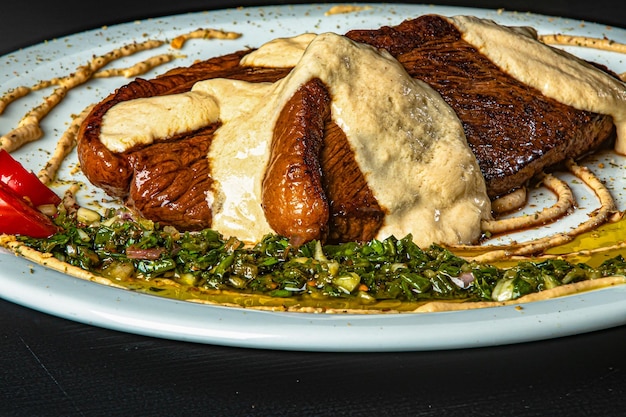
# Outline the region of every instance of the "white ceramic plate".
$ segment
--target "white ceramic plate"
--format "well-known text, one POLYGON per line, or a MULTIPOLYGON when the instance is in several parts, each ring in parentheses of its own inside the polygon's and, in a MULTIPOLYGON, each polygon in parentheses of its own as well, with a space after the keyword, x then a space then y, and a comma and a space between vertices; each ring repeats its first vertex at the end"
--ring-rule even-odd
MULTIPOLYGON (((391 315, 335 315, 265 312, 182 302, 105 286, 71 277, 33 264, 5 251, 0 251, 0 296, 13 302, 60 317, 101 327, 151 336, 203 343, 258 348, 323 351, 388 351, 450 349, 516 343, 570 335, 626 324, 626 285, 562 298, 525 304, 522 309, 511 306, 459 312, 391 315)), ((0 94, 22 85, 30 86, 41 80, 64 76, 90 61, 92 57, 133 42, 152 38, 166 40, 198 28, 212 28, 243 33, 238 40, 192 40, 179 52, 186 55, 141 77, 148 78, 176 66, 188 65, 194 61, 256 46, 275 37, 292 36, 306 31, 343 33, 352 28, 372 28, 400 23, 404 19, 428 13, 448 15, 466 14, 489 18, 502 24, 534 26, 541 33, 568 33, 610 38, 626 43, 626 30, 552 17, 478 9, 415 5, 367 4, 364 10, 347 14, 325 15, 332 5, 275 6, 188 14, 148 20, 104 28, 57 39, 0 57, 0 94)), ((68 127, 72 116, 131 80, 118 77, 94 80, 69 92, 67 98, 45 118, 42 125, 46 137, 15 152, 14 156, 35 172, 45 163, 60 136, 68 127)), ((598 157, 606 166, 600 173, 624 210, 626 201, 622 184, 626 183, 625 160, 609 153, 598 157)), ((17 125, 21 117, 52 91, 48 89, 30 95, 10 105, 0 119, 0 135, 17 125)), ((580 48, 568 48, 578 56, 604 64, 618 73, 626 71, 625 57, 612 53, 580 48)), ((582 186, 575 189, 576 197, 588 213, 595 208, 595 197, 582 186)), ((59 176, 87 183, 76 169, 76 157, 71 155, 59 176)), ((129 57, 115 63, 112 67, 123 67, 169 49, 167 44, 159 49, 129 57)), ((104 196, 88 184, 78 201, 85 205, 104 196)), ((562 230, 578 225, 586 215, 585 210, 554 225, 562 230)), ((545 193, 538 192, 531 197, 539 204, 552 204, 545 193)), ((530 237, 522 234, 503 238, 523 240, 530 237)))

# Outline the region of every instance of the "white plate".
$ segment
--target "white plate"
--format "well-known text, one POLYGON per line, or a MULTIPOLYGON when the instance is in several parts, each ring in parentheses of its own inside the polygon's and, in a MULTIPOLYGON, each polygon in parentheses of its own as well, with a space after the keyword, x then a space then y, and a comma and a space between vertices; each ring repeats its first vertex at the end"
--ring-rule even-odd
MULTIPOLYGON (((17 304, 75 321, 122 331, 170 339, 243 347, 321 351, 391 351, 449 349, 509 344, 565 336, 626 324, 626 285, 545 301, 524 304, 522 309, 513 306, 458 312, 391 315, 335 315, 268 312, 195 304, 127 291, 77 279, 33 264, 0 250, 0 296, 17 304)), ((186 55, 141 77, 148 78, 176 66, 188 65, 194 61, 258 45, 275 37, 296 35, 305 31, 342 33, 353 28, 372 28, 400 23, 404 19, 428 13, 451 15, 463 14, 489 18, 502 24, 534 26, 541 33, 571 33, 626 41, 626 30, 561 18, 478 9, 417 5, 367 4, 366 11, 325 16, 331 5, 273 6, 188 14, 152 19, 90 31, 54 40, 3 56, 0 71, 0 94, 19 86, 30 86, 39 81, 67 75, 81 65, 117 47, 148 38, 168 40, 197 28, 212 28, 243 33, 239 40, 191 40, 181 52, 186 55)), ((13 153, 15 157, 37 172, 72 118, 86 106, 98 101, 129 80, 120 78, 94 80, 71 91, 66 99, 45 118, 42 124, 46 137, 13 153)), ((601 171, 619 201, 620 211, 625 209, 626 197, 622 195, 626 172, 624 159, 604 154, 606 169, 601 171)), ((0 118, 2 134, 17 124, 21 117, 52 90, 44 90, 13 103, 0 118)), ((618 73, 626 70, 624 56, 590 49, 568 48, 578 56, 604 64, 618 73)), ((116 62, 112 67, 122 67, 168 50, 168 45, 116 62)), ((84 181, 80 173, 75 173, 76 159, 73 154, 59 173, 61 177, 84 181)), ((588 212, 594 209, 595 199, 583 187, 574 191, 588 212)), ((586 214, 582 212, 554 226, 564 229, 577 225, 586 214)), ((78 199, 82 205, 93 201, 94 188, 88 186, 78 199)), ((545 196, 536 194, 539 203, 550 204, 545 196)), ((525 239, 529 236, 518 235, 506 238, 525 239)))

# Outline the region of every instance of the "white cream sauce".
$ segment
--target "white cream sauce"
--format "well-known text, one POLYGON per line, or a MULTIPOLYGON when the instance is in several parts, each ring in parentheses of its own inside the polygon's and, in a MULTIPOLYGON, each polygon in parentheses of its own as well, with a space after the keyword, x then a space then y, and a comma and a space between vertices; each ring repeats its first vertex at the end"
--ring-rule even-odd
POLYGON ((538 41, 534 30, 530 28, 510 27, 499 25, 492 21, 471 16, 455 16, 447 19, 461 31, 464 40, 473 46, 503 70, 518 80, 540 91, 546 96, 578 109, 612 116, 617 130, 616 152, 626 155, 626 84, 565 51, 551 47, 538 41))
MULTIPOLYGON (((388 54, 338 35, 327 33, 315 37, 288 76, 272 85, 258 101, 258 106, 236 117, 217 131, 210 155, 212 176, 223 186, 211 199, 219 208, 214 214, 214 228, 243 237, 249 231, 257 231, 244 240, 256 240, 272 230, 260 228, 262 215, 260 192, 274 126, 280 111, 298 88, 312 78, 319 78, 330 89, 332 118, 344 131, 355 153, 355 158, 379 204, 389 212, 378 237, 413 235, 417 244, 473 242, 480 236, 480 220, 490 216, 490 205, 483 179, 474 156, 467 145, 462 127, 456 115, 434 90, 424 83, 411 78, 400 64, 388 54), (241 149, 261 149, 265 151, 252 155, 242 154, 241 149), (244 208, 247 215, 252 214, 247 221, 241 221, 244 208), (247 146, 239 145, 242 139, 247 146), (250 169, 251 158, 255 165, 250 169)), ((208 80, 197 84, 194 88, 203 89, 214 84, 216 80, 208 80)))
POLYGON ((259 48, 244 56, 239 63, 243 66, 256 67, 285 68, 295 67, 302 56, 304 51, 311 42, 317 35, 313 33, 305 33, 300 35, 289 38, 276 38, 264 44, 259 48))
POLYGON ((152 143, 157 139, 166 139, 189 131, 196 130, 218 120, 219 110, 213 97, 196 92, 190 91, 181 94, 134 99, 118 103, 108 110, 103 117, 100 136, 100 141, 110 150, 114 152, 122 152, 137 145, 147 145, 152 143))

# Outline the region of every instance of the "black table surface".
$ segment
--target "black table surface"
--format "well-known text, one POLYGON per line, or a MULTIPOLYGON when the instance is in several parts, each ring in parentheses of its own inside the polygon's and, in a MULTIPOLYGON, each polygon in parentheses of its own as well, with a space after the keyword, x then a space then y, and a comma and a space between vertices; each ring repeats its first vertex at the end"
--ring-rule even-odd
MULTIPOLYGON (((391 353, 320 353, 279 351, 226 347, 165 340, 99 328, 55 317, 0 300, 0 416, 188 416, 193 415, 228 416, 335 416, 360 415, 387 416, 626 416, 626 326, 556 339, 512 345, 461 350, 391 353)), ((189 0, 174 2, 156 2, 145 0, 95 2, 50 0, 46 3, 14 0, 0 7, 0 55, 41 41, 107 25, 151 17, 228 7, 262 5, 261 1, 240 2, 189 0)), ((498 8, 574 18, 626 28, 626 4, 612 0, 581 1, 544 0, 540 3, 524 1, 452 1, 432 3, 473 7, 498 8)))

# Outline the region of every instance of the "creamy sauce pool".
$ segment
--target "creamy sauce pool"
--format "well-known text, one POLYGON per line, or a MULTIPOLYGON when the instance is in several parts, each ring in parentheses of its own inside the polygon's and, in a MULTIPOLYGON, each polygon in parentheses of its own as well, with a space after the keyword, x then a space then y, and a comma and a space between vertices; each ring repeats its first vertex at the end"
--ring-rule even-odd
POLYGON ((116 150, 198 128, 211 121, 220 120, 223 124, 216 132, 209 155, 212 177, 217 185, 207 197, 213 211, 212 227, 226 235, 233 235, 247 242, 256 242, 272 230, 267 223, 261 205, 262 181, 268 161, 273 129, 281 110, 299 87, 314 78, 319 78, 328 88, 332 98, 331 117, 345 132, 358 164, 379 204, 388 212, 378 238, 411 234, 418 245, 428 245, 433 242, 454 244, 474 242, 481 234, 480 221, 490 217, 490 204, 483 179, 474 156, 468 146, 458 117, 436 92, 425 83, 411 78, 397 61, 387 53, 331 33, 291 40, 289 48, 276 48, 280 61, 271 50, 281 43, 274 42, 243 59, 246 65, 290 66, 297 63, 288 76, 275 83, 252 83, 221 79, 198 82, 190 92, 177 95, 170 104, 159 98, 151 103, 146 119, 126 116, 153 99, 140 99, 119 103, 107 112, 103 120, 101 139, 106 146, 116 150), (124 132, 142 132, 133 140, 122 139, 124 132), (184 119, 174 122, 181 110, 181 102, 185 110, 184 119), (184 105, 205 100, 210 104, 200 106, 184 105), (148 124, 149 131, 142 130, 148 124))

